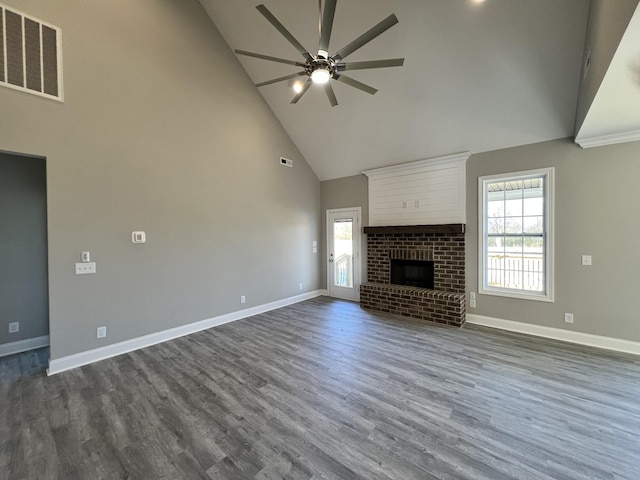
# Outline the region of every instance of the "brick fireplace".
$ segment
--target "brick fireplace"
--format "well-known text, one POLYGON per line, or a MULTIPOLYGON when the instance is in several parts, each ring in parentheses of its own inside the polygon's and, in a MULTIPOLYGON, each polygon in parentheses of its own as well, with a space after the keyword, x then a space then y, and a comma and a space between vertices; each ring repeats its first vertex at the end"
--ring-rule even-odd
POLYGON ((443 225, 394 226, 386 227, 366 227, 368 253, 367 258, 368 282, 360 286, 360 302, 362 307, 389 313, 421 319, 454 326, 463 326, 466 315, 465 280, 465 250, 464 223, 443 225), (421 260, 434 261, 434 290, 412 286, 390 284, 390 267, 391 259, 421 260))

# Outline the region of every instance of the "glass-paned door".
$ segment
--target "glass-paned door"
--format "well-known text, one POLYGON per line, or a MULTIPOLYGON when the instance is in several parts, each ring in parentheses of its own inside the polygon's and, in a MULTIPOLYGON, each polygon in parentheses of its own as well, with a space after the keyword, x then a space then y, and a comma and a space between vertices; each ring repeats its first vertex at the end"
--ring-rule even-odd
POLYGON ((359 300, 360 259, 359 251, 360 243, 360 208, 352 209, 328 210, 327 215, 328 250, 327 255, 327 274, 329 295, 350 300, 359 300))

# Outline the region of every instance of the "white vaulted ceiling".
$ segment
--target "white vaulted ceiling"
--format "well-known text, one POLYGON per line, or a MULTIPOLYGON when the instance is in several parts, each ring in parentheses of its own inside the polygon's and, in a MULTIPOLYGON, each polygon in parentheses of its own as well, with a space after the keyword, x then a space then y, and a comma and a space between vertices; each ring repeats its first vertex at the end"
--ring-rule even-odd
MULTIPOLYGON (((404 67, 351 72, 350 76, 380 90, 374 97, 342 84, 333 83, 339 105, 332 108, 322 90, 313 86, 296 106, 289 104, 293 94, 286 82, 261 87, 260 91, 274 113, 321 180, 353 175, 367 169, 466 151, 474 153, 572 136, 573 134, 589 4, 588 0, 489 0, 480 4, 464 0, 338 0, 330 53, 342 47, 391 13, 397 14, 400 23, 344 60, 353 61, 406 57, 404 67)), ((318 0, 200 0, 230 47, 296 60, 303 58, 254 7, 262 1, 267 7, 311 53, 316 53, 318 40, 318 0)), ((293 73, 299 68, 252 58, 238 57, 254 83, 293 73)))
POLYGON ((625 27, 624 32, 595 95, 576 136, 576 142, 585 147, 640 140, 640 6, 638 4, 627 25, 625 17, 622 23, 625 27))

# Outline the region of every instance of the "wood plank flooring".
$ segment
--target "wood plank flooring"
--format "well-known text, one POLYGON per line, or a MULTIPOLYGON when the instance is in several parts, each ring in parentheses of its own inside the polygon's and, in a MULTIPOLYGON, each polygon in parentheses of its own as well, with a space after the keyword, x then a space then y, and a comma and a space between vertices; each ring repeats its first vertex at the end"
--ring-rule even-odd
POLYGON ((44 376, 48 351, 42 350, 0 359, 0 480, 174 479, 485 479, 640 480, 640 358, 531 337, 470 326, 456 330, 368 312, 353 303, 322 297, 53 376, 44 376))

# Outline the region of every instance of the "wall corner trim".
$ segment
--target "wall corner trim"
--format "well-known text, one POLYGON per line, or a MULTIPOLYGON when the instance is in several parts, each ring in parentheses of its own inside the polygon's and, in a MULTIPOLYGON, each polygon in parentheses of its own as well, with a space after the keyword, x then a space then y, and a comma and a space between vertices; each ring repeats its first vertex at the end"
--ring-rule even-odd
POLYGON ((425 168, 436 166, 449 165, 455 165, 460 163, 464 164, 473 153, 466 151, 453 154, 414 161, 361 171, 361 173, 368 177, 386 177, 390 175, 404 175, 421 171, 425 168))
POLYGON ((316 290, 310 292, 242 310, 206 319, 189 324, 150 334, 106 346, 51 360, 47 371, 47 375, 54 375, 72 369, 157 344, 231 322, 263 313, 297 303, 327 294, 322 290, 316 290))
POLYGON ((640 141, 640 130, 636 130, 634 131, 624 132, 592 137, 580 138, 578 133, 576 137, 575 142, 583 149, 629 142, 640 141))
POLYGON ((50 337, 48 335, 26 339, 4 344, 0 344, 0 357, 2 357, 35 349, 49 346, 50 337))
POLYGON ((640 342, 626 340, 608 337, 544 326, 472 314, 467 314, 466 319, 467 323, 537 336, 572 343, 637 355, 640 355, 640 342))

